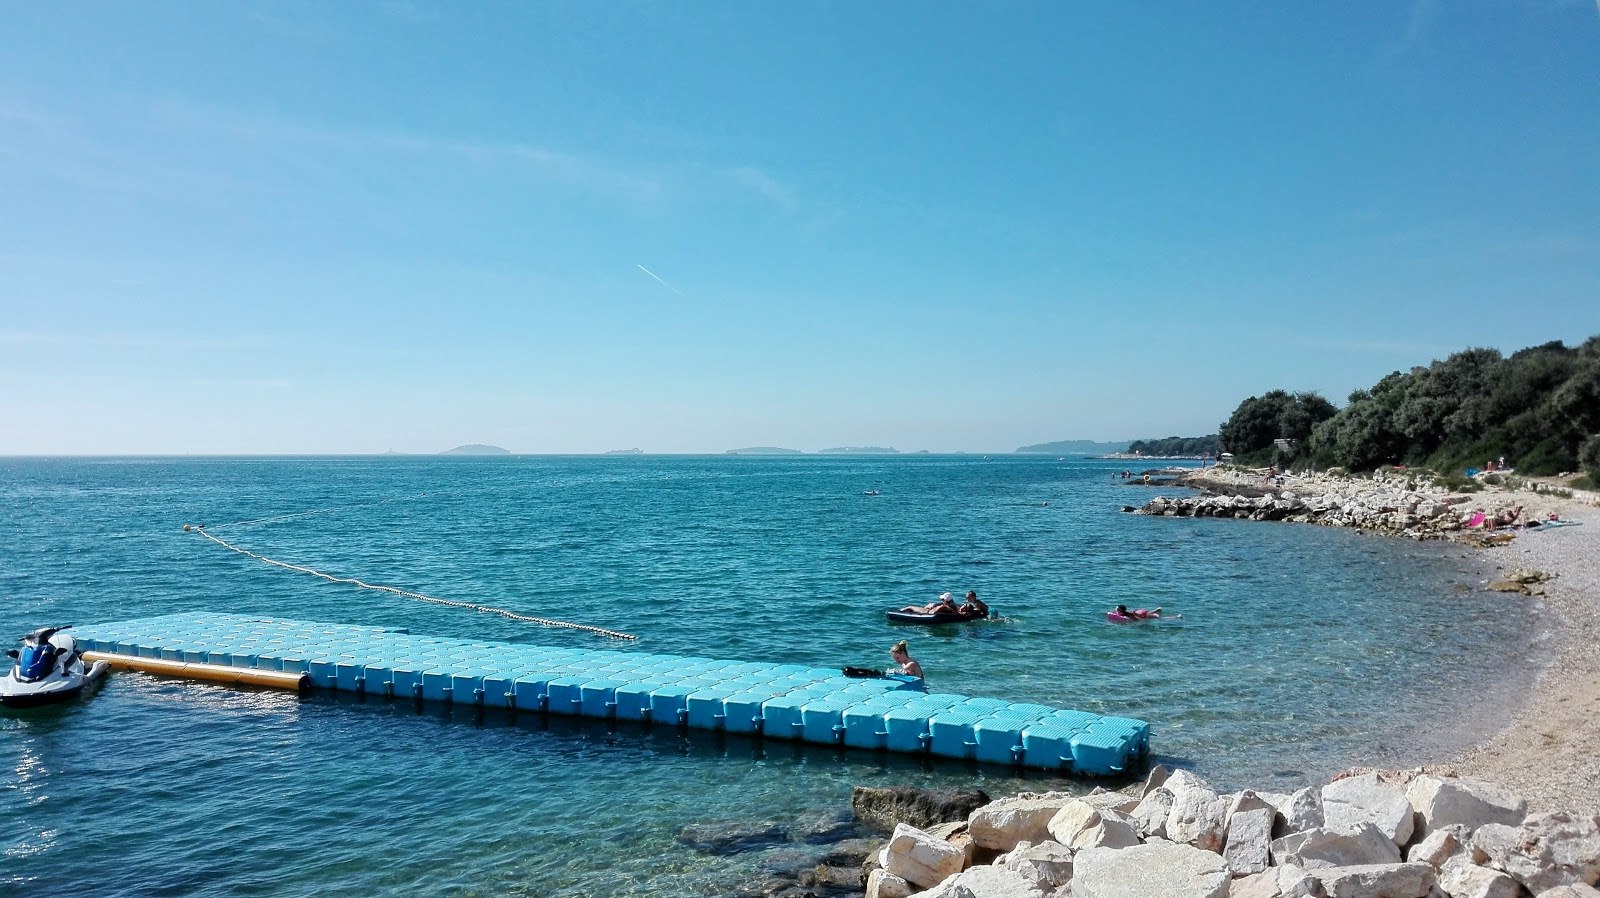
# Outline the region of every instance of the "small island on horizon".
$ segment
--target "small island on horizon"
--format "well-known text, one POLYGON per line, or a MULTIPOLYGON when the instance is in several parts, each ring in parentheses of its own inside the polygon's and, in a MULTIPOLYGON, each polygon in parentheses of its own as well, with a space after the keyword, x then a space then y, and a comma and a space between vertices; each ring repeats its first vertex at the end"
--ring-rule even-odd
POLYGON ((633 448, 629 449, 608 450, 602 454, 606 456, 615 456, 638 455, 644 454, 642 449, 638 448, 633 448))
POLYGON ((512 454, 509 450, 496 446, 484 444, 465 444, 439 453, 440 455, 457 456, 507 456, 512 454))

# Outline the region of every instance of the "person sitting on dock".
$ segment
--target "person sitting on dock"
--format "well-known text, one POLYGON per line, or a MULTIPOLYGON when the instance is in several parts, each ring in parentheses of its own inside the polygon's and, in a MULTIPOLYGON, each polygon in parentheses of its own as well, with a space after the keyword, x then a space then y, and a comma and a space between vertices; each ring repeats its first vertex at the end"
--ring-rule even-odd
POLYGON ((927 614, 950 613, 959 613, 959 609, 950 593, 946 592, 941 594, 938 601, 919 606, 905 606, 898 610, 903 612, 927 614))
POLYGON ((886 673, 905 675, 922 679, 924 675, 920 664, 910 656, 907 641, 901 640, 891 647, 889 654, 898 667, 889 669, 886 673))
POLYGON ((975 590, 969 590, 964 601, 957 610, 962 614, 974 614, 981 617, 988 617, 989 607, 979 599, 975 590))

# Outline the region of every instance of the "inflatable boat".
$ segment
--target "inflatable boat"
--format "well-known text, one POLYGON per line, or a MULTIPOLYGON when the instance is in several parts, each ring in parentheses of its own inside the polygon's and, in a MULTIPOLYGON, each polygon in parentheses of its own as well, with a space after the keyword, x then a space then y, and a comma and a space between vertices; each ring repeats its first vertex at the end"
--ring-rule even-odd
POLYGON ((982 619, 988 617, 987 613, 978 611, 964 612, 949 612, 945 611, 934 613, 910 612, 895 610, 886 611, 886 618, 892 622, 930 625, 935 624, 958 623, 982 619))

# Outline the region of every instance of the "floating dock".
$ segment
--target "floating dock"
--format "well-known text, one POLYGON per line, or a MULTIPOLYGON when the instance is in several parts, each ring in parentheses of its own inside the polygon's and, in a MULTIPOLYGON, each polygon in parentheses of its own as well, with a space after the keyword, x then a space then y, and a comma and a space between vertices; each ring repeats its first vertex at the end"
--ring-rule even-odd
POLYGON ((207 613, 186 613, 76 628, 74 634, 82 649, 125 656, 303 674, 315 687, 378 696, 709 729, 769 738, 940 756, 1098 776, 1122 774, 1148 752, 1149 726, 1141 721, 994 699, 924 692, 916 679, 846 678, 840 669, 658 655, 632 651, 586 650, 411 635, 407 630, 207 613))

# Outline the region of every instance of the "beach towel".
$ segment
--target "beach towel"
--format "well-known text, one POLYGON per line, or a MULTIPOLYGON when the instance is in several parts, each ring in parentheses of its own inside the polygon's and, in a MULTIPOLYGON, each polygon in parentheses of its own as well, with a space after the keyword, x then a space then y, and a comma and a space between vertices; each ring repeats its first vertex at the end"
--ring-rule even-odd
POLYGON ((1473 515, 1465 526, 1468 528, 1475 528, 1483 526, 1486 519, 1486 515, 1480 512, 1473 515))

